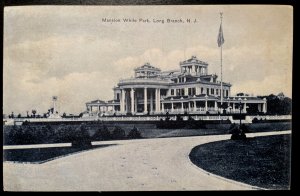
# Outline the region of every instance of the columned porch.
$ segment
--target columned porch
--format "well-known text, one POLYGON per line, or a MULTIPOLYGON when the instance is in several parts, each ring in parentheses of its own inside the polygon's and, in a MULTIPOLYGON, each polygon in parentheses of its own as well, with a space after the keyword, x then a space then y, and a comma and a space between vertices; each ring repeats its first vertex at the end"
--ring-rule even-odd
POLYGON ((120 113, 123 114, 141 115, 144 114, 156 114, 161 113, 162 110, 161 105, 161 97, 166 96, 167 90, 167 89, 162 88, 144 87, 142 88, 123 88, 121 91, 121 98, 120 103, 121 109, 120 113))

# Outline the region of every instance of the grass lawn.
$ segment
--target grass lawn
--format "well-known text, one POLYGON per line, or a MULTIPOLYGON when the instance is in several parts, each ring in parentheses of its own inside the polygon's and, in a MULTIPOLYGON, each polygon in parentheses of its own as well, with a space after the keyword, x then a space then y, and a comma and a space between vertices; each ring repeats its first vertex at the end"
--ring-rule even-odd
POLYGON ((65 147, 58 147, 40 148, 20 149, 11 149, 3 150, 3 157, 4 161, 22 162, 22 163, 26 162, 33 163, 42 163, 53 160, 57 158, 69 155, 74 153, 78 153, 82 151, 91 150, 93 149, 106 147, 111 145, 95 145, 89 148, 85 148, 65 147))
POLYGON ((249 138, 245 141, 229 140, 209 143, 195 147, 189 155, 192 162, 199 167, 207 171, 229 179, 268 189, 289 189, 290 185, 290 155, 291 137, 290 133, 285 135, 265 136, 261 137, 249 138))

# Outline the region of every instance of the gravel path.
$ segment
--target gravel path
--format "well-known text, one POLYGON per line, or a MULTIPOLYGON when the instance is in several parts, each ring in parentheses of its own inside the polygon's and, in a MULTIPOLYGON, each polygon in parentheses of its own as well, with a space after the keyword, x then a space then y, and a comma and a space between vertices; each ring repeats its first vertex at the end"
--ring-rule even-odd
MULTIPOLYGON (((256 188, 244 184, 224 179, 206 172, 192 164, 188 157, 191 150, 194 146, 214 141, 229 139, 231 135, 216 135, 212 136, 181 137, 173 138, 165 138, 138 140, 116 141, 96 142, 96 144, 119 144, 110 147, 92 150, 57 159, 43 164, 22 164, 3 162, 3 170, 4 190, 13 191, 114 191, 159 190, 227 190, 254 189, 256 188)), ((247 134, 247 136, 257 136, 292 133, 289 131, 282 131, 280 132, 271 132, 247 134)))

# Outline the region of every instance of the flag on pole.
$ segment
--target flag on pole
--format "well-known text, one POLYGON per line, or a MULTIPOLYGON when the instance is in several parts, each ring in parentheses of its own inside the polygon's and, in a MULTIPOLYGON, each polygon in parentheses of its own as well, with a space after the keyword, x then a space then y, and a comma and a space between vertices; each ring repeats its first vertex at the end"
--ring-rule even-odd
POLYGON ((224 42, 224 40, 222 28, 222 24, 220 24, 219 32, 218 37, 218 41, 217 39, 218 45, 218 47, 222 46, 224 42))

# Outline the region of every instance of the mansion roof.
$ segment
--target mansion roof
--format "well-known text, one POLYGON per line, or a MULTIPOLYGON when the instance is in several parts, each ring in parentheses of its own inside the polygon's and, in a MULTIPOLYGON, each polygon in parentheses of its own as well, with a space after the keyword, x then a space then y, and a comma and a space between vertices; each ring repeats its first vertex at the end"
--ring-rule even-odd
POLYGON ((160 72, 161 70, 160 69, 150 65, 150 63, 145 63, 145 64, 139 67, 134 69, 136 71, 153 71, 160 72))
MULTIPOLYGON (((184 83, 188 84, 197 83, 209 84, 216 85, 220 85, 220 81, 217 81, 218 76, 215 74, 207 74, 207 68, 208 64, 206 62, 199 60, 196 56, 192 56, 191 58, 179 63, 181 68, 180 70, 161 71, 160 69, 153 66, 149 63, 145 63, 145 64, 139 67, 134 69, 135 73, 134 77, 125 79, 121 79, 118 84, 119 87, 125 85, 144 85, 142 84, 149 85, 180 85, 184 83)), ((231 84, 229 83, 223 82, 223 85, 231 87, 231 84)), ((118 87, 113 88, 117 89, 118 87)))
POLYGON ((105 103, 105 101, 97 99, 98 100, 94 100, 92 101, 86 103, 88 104, 92 104, 96 103, 101 104, 105 103))
POLYGON ((207 65, 209 64, 205 62, 198 59, 197 58, 196 56, 192 56, 190 59, 180 62, 180 65, 193 63, 205 65, 207 65))

